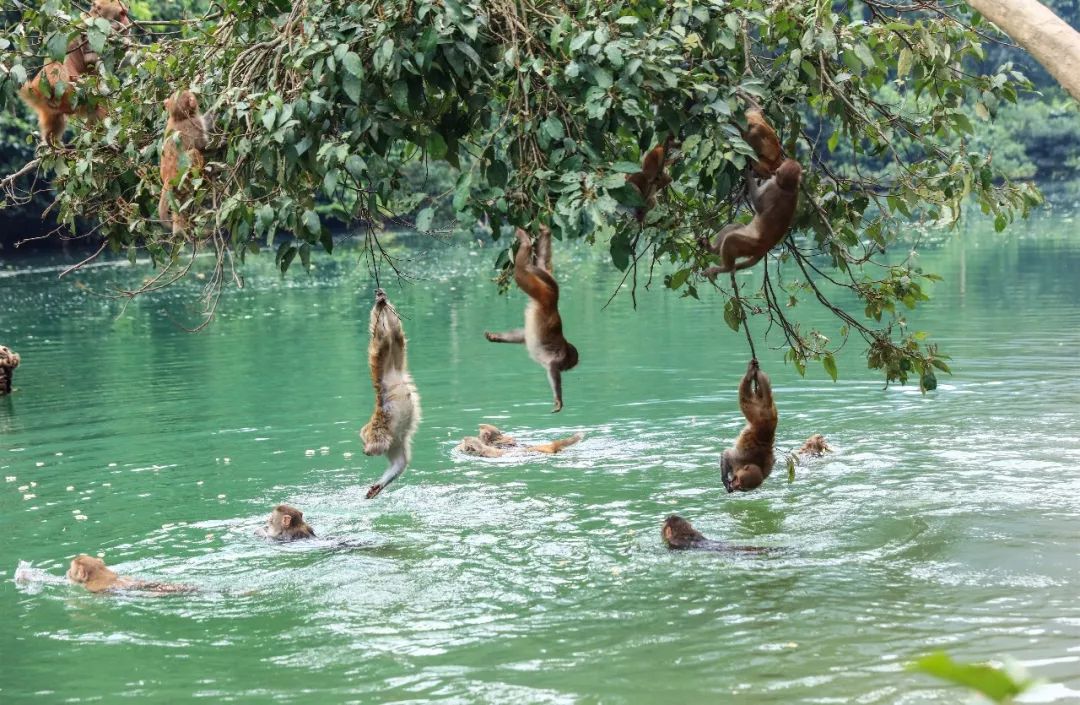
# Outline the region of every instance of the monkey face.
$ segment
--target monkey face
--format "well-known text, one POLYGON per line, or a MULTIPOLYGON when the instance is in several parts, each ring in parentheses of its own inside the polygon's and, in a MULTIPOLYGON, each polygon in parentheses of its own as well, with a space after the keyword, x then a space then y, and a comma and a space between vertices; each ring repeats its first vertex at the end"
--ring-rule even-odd
POLYGON ((761 485, 764 480, 763 474, 760 468, 756 465, 749 464, 740 467, 735 470, 732 478, 731 485, 732 490, 745 491, 753 490, 761 485))
POLYGON ((13 369, 19 365, 20 361, 20 356, 5 346, 0 345, 0 367, 11 369, 13 369))
POLYGON ((84 554, 77 557, 71 561, 67 574, 68 578, 74 582, 79 583, 86 583, 93 576, 106 568, 104 561, 98 558, 89 556, 84 554))
POLYGON ((686 520, 676 515, 671 515, 666 519, 662 528, 662 538, 670 548, 685 548, 700 540, 704 539, 703 535, 699 532, 686 520))
POLYGON ((578 364, 579 358, 578 351, 574 345, 567 343, 566 350, 560 367, 561 371, 566 371, 574 368, 578 364))
POLYGON ((95 0, 90 15, 97 17, 102 17, 111 21, 115 30, 121 27, 128 27, 131 23, 128 13, 127 7, 122 3, 115 0, 95 0))

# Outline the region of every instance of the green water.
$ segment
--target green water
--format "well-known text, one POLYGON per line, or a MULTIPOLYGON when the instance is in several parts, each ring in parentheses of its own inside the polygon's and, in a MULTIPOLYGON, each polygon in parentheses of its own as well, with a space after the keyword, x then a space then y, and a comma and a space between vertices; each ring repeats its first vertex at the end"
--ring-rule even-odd
MULTIPOLYGON (((581 349, 581 365, 566 376, 566 410, 553 416, 545 376, 520 347, 488 344, 481 331, 519 325, 523 297, 499 298, 487 280, 492 251, 440 245, 408 268, 420 279, 407 287, 382 281, 406 320, 410 361, 425 409, 411 468, 376 501, 362 498, 386 461, 365 458, 357 434, 373 406, 364 357, 371 282, 351 253, 318 260, 316 274, 278 279, 265 264, 248 270, 247 288, 227 295, 211 328, 194 336, 177 328, 198 321, 198 281, 127 307, 101 294, 149 273, 126 265, 90 268, 58 282, 56 260, 25 261, 0 271, 0 341, 23 353, 14 396, 0 402, 0 477, 0 522, 0 698, 1 702, 568 703, 956 703, 964 696, 903 669, 905 661, 936 648, 970 661, 1011 655, 1053 684, 1036 701, 1080 702, 1080 225, 1057 210, 1001 236, 980 225, 922 260, 947 278, 912 324, 931 331, 953 358, 955 373, 929 394, 883 384, 850 349, 836 385, 816 366, 800 379, 775 350, 758 350, 779 397, 781 451, 821 431, 838 450, 800 470, 792 485, 780 469, 758 493, 728 497, 718 483, 717 456, 742 425, 734 390, 747 358, 744 339, 726 328, 715 295, 699 303, 655 290, 601 309, 617 280, 595 250, 561 248, 556 257, 568 338, 581 349), (197 584, 207 590, 191 597, 92 596, 65 584, 27 590, 9 580, 19 559, 58 574, 78 552, 101 553, 122 573, 197 584), (456 457, 451 448, 484 420, 533 441, 585 430, 585 442, 556 457, 485 461, 456 457), (664 516, 682 513, 710 537, 777 549, 764 555, 677 554, 663 549, 657 532, 664 516), (324 541, 271 546, 252 535, 271 505, 284 500, 302 507, 324 541)), ((809 305, 799 315, 807 323, 828 321, 809 305)))

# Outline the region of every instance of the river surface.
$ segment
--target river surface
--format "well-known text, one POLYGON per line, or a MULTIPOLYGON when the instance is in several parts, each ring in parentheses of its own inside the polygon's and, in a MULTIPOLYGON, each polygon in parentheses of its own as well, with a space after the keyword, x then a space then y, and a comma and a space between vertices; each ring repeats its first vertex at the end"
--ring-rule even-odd
MULTIPOLYGON (((910 317, 954 358, 935 392, 882 384, 854 340, 841 357, 838 383, 813 363, 803 379, 757 333, 758 354, 774 382, 780 412, 779 451, 795 448, 811 433, 825 433, 836 452, 798 467, 793 483, 781 466, 759 492, 729 497, 718 482, 718 454, 742 427, 735 390, 748 358, 745 339, 725 326, 718 294, 683 300, 659 287, 601 308, 618 281, 603 250, 555 244, 567 335, 581 350, 581 366, 565 375, 566 410, 553 416, 545 376, 520 347, 488 344, 481 332, 520 326, 523 295, 499 296, 490 282, 493 248, 439 244, 405 265, 419 279, 402 287, 382 272, 383 283, 403 316, 424 413, 410 470, 375 501, 363 497, 386 463, 363 456, 357 431, 371 412, 366 326, 373 282, 353 251, 315 259, 315 272, 278 277, 266 261, 246 268, 247 288, 224 295, 215 323, 198 335, 179 328, 199 321, 198 280, 122 307, 109 290, 139 282, 152 270, 125 263, 81 270, 58 281, 58 259, 24 259, 0 269, 0 341, 23 354, 14 394, 0 404, 0 702, 477 703, 957 703, 968 696, 905 668, 907 661, 940 648, 962 660, 1015 659, 1049 683, 1026 701, 1080 703, 1080 223, 1060 208, 997 235, 981 221, 922 257, 923 266, 944 275, 931 303, 910 317), (198 585, 195 596, 95 596, 67 584, 16 585, 11 578, 20 559, 58 576, 77 552, 100 554, 122 574, 198 585), (559 455, 487 461, 457 456, 453 447, 485 421, 532 442, 585 431, 585 441, 559 455), (685 516, 710 538, 773 549, 761 554, 671 553, 660 543, 659 524, 672 512, 685 516), (275 546, 253 536, 272 504, 299 505, 321 539, 275 546)), ((831 335, 838 327, 809 302, 791 313, 831 335)))

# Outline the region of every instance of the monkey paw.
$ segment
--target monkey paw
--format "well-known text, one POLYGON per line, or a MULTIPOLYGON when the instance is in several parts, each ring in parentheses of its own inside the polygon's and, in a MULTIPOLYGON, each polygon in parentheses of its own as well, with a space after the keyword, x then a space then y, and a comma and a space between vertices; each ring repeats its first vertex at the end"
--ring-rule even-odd
POLYGON ((563 404, 561 400, 556 400, 553 408, 551 413, 557 413, 561 411, 563 407, 563 404))
POLYGON ((484 335, 487 340, 491 342, 498 342, 495 334, 485 330, 484 335))
POLYGON ((366 499, 372 499, 379 495, 383 489, 382 485, 378 483, 371 485, 366 495, 366 499))

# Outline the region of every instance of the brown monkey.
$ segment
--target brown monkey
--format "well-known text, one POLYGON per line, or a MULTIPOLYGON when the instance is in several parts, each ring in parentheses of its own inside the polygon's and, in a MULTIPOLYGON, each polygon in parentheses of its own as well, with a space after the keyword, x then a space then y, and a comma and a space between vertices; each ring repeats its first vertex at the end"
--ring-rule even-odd
MULTIPOLYGON (((73 106, 74 91, 73 84, 81 75, 93 70, 100 57, 91 49, 84 34, 69 43, 64 62, 47 62, 38 73, 21 87, 20 96, 38 115, 42 143, 57 144, 61 141, 67 122, 67 116, 77 114, 91 121, 104 119, 106 109, 100 104, 93 109, 86 105, 73 106)), ((110 21, 114 30, 118 31, 131 25, 126 6, 117 0, 96 0, 87 14, 88 18, 102 17, 110 21)))
POLYGON ((186 219, 181 213, 170 213, 169 195, 177 185, 176 181, 180 171, 180 154, 187 155, 189 169, 201 170, 205 164, 203 153, 208 144, 206 119, 199 111, 198 98, 190 91, 184 90, 165 100, 167 119, 160 166, 162 185, 158 212, 160 221, 174 233, 183 231, 187 225, 186 219))
POLYGON ((577 349, 564 338, 558 306, 559 287, 551 272, 551 232, 546 226, 540 226, 536 262, 533 264, 533 249, 530 236, 519 227, 516 233, 519 244, 515 260, 515 279, 520 289, 531 298, 525 312, 525 328, 501 333, 485 332, 485 337, 492 342, 525 344, 531 358, 546 369, 554 398, 553 414, 563 408, 561 373, 576 367, 579 358, 577 349))
POLYGON ((411 459, 411 442, 421 419, 420 399, 415 385, 407 367, 406 343, 400 319, 382 289, 376 289, 374 305, 371 312, 369 328, 371 337, 368 350, 370 374, 375 392, 375 408, 369 421, 360 431, 366 455, 386 455, 391 464, 378 481, 370 487, 366 497, 371 500, 403 473, 411 459))
POLYGON ((671 177, 665 171, 665 155, 669 153, 674 143, 673 137, 669 135, 664 144, 656 146, 646 154, 640 171, 626 176, 626 181, 632 184, 638 192, 645 204, 635 210, 635 215, 639 223, 643 221, 647 212, 656 206, 658 193, 668 186, 672 181, 671 177))
POLYGON ((19 355, 5 346, 0 345, 0 396, 11 394, 13 381, 13 370, 19 366, 21 359, 19 355))
POLYGON ((758 160, 752 164, 753 171, 763 178, 768 178, 779 168, 783 161, 783 153, 780 141, 775 131, 765 118, 763 111, 759 108, 753 108, 746 111, 747 129, 742 132, 743 139, 753 148, 758 156, 758 160))
POLYGON ((817 457, 822 456, 824 453, 833 451, 822 434, 813 434, 804 444, 798 452, 801 455, 807 455, 817 457))
POLYGON ((272 511, 267 520, 265 527, 258 532, 261 536, 281 541, 290 541, 309 538, 315 538, 315 533, 305 521, 301 511, 289 505, 279 504, 272 511))
POLYGON ((749 546, 735 546, 709 539, 694 528, 690 522, 677 515, 669 515, 664 523, 661 532, 662 539, 669 549, 677 550, 688 549, 693 549, 715 551, 734 551, 756 553, 764 552, 768 549, 749 546))
POLYGON ((67 575, 70 581, 84 586, 88 591, 96 593, 114 590, 135 590, 160 593, 194 592, 195 588, 190 586, 139 580, 117 574, 108 568, 101 559, 83 554, 72 560, 67 575))
POLYGON ((480 433, 479 437, 467 436, 455 449, 466 454, 489 458, 500 457, 508 453, 525 452, 532 452, 548 454, 556 454, 566 448, 579 442, 584 438, 584 434, 579 432, 565 438, 546 443, 529 446, 524 446, 492 425, 481 424, 479 428, 480 433))
POLYGON ((710 245, 708 238, 702 238, 700 244, 721 258, 722 264, 708 269, 705 274, 711 279, 718 274, 749 268, 762 259, 786 234, 794 218, 802 172, 801 166, 793 159, 785 159, 774 175, 759 188, 753 175, 748 172, 747 176, 751 200, 756 214, 748 224, 731 224, 724 227, 710 245))
POLYGON ((773 447, 778 420, 778 413, 773 399, 770 381, 767 375, 761 371, 757 360, 752 358, 739 388, 740 408, 748 423, 739 435, 734 447, 724 451, 721 460, 721 478, 728 492, 747 491, 757 488, 770 475, 775 459, 773 447))

